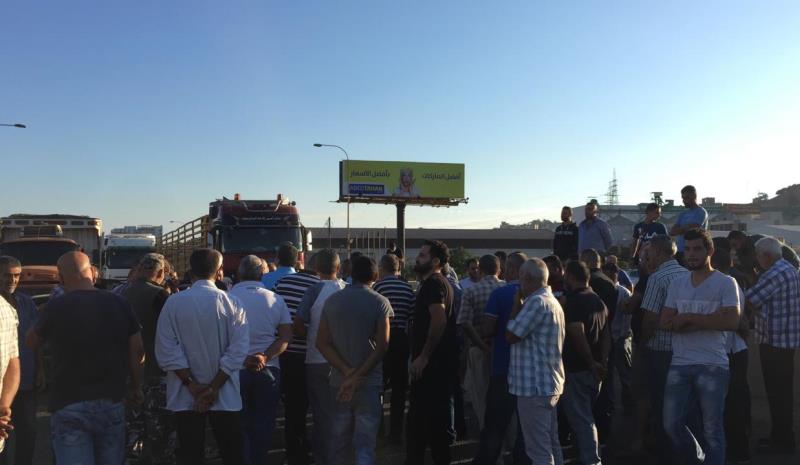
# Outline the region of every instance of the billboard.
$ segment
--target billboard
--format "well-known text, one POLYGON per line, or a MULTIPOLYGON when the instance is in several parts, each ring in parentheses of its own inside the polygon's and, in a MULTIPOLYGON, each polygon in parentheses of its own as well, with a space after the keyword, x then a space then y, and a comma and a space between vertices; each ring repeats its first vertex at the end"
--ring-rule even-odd
POLYGON ((377 203, 426 203, 441 204, 464 199, 464 164, 442 163, 424 163, 414 162, 349 160, 340 162, 340 177, 341 181, 340 200, 361 201, 373 201, 377 203))

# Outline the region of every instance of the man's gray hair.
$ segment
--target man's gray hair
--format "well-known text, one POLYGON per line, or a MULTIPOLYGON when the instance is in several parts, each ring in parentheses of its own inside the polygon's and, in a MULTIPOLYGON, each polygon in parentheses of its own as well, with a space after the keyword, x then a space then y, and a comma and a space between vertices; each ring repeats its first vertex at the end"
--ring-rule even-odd
POLYGON ((539 283, 543 286, 547 285, 549 274, 548 268, 544 261, 538 258, 530 258, 521 265, 519 273, 521 280, 524 276, 535 282, 539 283))
POLYGON ((11 268, 19 268, 22 266, 20 262, 17 258, 10 256, 0 256, 0 268, 3 272, 7 271, 11 268))
POLYGON ((248 255, 243 258, 240 263, 238 269, 238 277, 240 281, 260 281, 263 274, 263 263, 262 259, 254 255, 248 255))
POLYGON ((674 257, 677 252, 677 248, 675 242, 668 235, 656 235, 648 242, 650 253, 655 253, 670 258, 674 257))
POLYGON ((766 255, 774 259, 778 259, 782 258, 782 244, 775 238, 770 236, 766 236, 758 240, 755 244, 755 249, 757 253, 761 253, 766 255))

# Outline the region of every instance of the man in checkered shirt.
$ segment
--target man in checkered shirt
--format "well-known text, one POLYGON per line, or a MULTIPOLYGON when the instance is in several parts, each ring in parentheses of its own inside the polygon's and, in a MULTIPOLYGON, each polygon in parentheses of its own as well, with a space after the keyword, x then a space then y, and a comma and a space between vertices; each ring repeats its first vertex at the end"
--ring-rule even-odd
POLYGON ((10 432, 9 425, 11 417, 11 406, 18 389, 20 380, 20 366, 17 329, 18 320, 16 311, 4 297, 0 296, 0 453, 5 448, 5 440, 10 432))
POLYGON ((465 386, 467 394, 477 418, 481 430, 483 429, 486 406, 486 398, 490 377, 491 348, 489 343, 478 331, 482 326, 483 317, 486 306, 492 291, 504 285, 504 281, 499 280, 500 262, 496 255, 484 255, 479 260, 479 268, 481 276, 481 280, 464 291, 461 300, 461 306, 457 321, 469 343, 465 381, 465 386))
POLYGON ((647 383, 650 395, 651 410, 654 420, 655 434, 659 450, 657 457, 660 464, 672 464, 671 451, 667 446, 668 439, 663 428, 663 402, 666 380, 672 358, 672 337, 670 332, 657 329, 661 311, 664 306, 669 288, 673 280, 688 273, 687 269, 679 265, 675 257, 677 249, 673 240, 667 236, 657 235, 650 240, 645 265, 652 274, 649 276, 641 307, 644 312, 641 330, 642 334, 639 346, 643 351, 648 369, 647 383))
POLYGON ((534 464, 543 463, 562 465, 563 461, 558 435, 557 412, 556 406, 564 387, 565 375, 562 357, 562 352, 565 335, 565 319, 563 310, 547 285, 548 271, 546 264, 537 257, 526 261, 519 270, 519 289, 507 328, 506 337, 511 347, 511 357, 508 381, 510 394, 517 395, 518 415, 524 437, 526 453, 534 464))
POLYGON ((755 309, 755 325, 756 339, 758 343, 763 377, 769 403, 772 425, 770 437, 759 441, 759 448, 781 452, 793 452, 795 448, 795 440, 793 428, 793 374, 795 350, 800 346, 800 278, 796 269, 782 257, 781 243, 772 237, 764 237, 755 244, 756 259, 765 271, 754 286, 747 290, 745 294, 748 306, 755 309))

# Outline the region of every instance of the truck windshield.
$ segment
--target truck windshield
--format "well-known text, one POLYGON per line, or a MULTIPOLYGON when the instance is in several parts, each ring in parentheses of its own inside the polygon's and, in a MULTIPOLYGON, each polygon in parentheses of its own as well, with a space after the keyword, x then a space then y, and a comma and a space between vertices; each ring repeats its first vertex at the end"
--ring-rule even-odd
POLYGON ((143 255, 156 251, 152 248, 110 248, 106 250, 106 266, 111 269, 129 269, 136 265, 143 255))
POLYGON ((8 255, 16 258, 21 262, 23 266, 55 266, 60 256, 68 252, 80 250, 80 247, 76 244, 65 242, 20 242, 0 244, 0 255, 8 255))
POLYGON ((230 252, 251 253, 276 251, 281 244, 287 242, 291 242, 297 249, 302 248, 302 239, 300 227, 284 228, 265 227, 261 228, 251 228, 229 229, 222 231, 221 252, 230 252))

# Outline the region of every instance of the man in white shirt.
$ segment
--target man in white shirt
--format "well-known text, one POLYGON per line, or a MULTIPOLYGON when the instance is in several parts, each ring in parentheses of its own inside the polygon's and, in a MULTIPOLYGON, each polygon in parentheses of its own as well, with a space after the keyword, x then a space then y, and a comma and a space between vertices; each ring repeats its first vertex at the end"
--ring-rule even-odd
POLYGON ((158 320, 155 351, 158 364, 167 374, 167 409, 174 412, 179 445, 178 463, 182 465, 203 464, 205 421, 208 416, 225 465, 243 464, 243 440, 240 415, 242 401, 239 390, 239 374, 249 350, 249 337, 245 314, 238 300, 230 297, 215 286, 215 279, 222 278, 222 255, 213 249, 197 249, 190 256, 190 266, 194 281, 191 288, 173 295, 166 301, 158 320))
POLYGON ((660 319, 660 328, 673 332, 672 341, 673 354, 665 386, 663 417, 664 427, 678 460, 715 465, 725 465, 725 433, 723 425, 723 414, 730 373, 728 356, 729 332, 737 329, 739 324, 740 302, 737 284, 733 278, 713 269, 710 260, 715 248, 707 231, 694 229, 684 233, 684 255, 686 266, 691 272, 675 279, 670 285, 660 319), (694 401, 700 407, 704 440, 698 441, 687 426, 687 416, 694 401))
POLYGON ((0 453, 5 448, 5 440, 10 432, 11 406, 18 389, 20 381, 20 366, 17 329, 18 321, 16 310, 6 301, 4 297, 0 295, 0 453))
POLYGON ((261 280, 263 272, 262 260, 254 255, 248 255, 242 259, 238 268, 239 281, 230 292, 230 296, 237 298, 244 310, 249 330, 250 347, 244 368, 239 371, 240 389, 243 406, 242 411, 242 418, 244 426, 244 453, 251 464, 265 464, 272 437, 280 394, 280 379, 279 355, 285 351, 292 337, 291 318, 287 305, 282 297, 265 288, 261 280))

